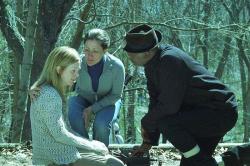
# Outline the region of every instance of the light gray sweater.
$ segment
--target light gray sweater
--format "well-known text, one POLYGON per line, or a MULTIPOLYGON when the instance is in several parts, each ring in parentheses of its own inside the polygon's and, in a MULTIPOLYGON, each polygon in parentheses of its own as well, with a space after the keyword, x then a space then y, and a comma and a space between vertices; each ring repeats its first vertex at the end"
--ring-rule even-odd
POLYGON ((32 139, 33 155, 32 159, 34 164, 39 165, 47 165, 51 163, 62 164, 66 164, 74 162, 78 159, 81 158, 77 148, 83 149, 87 152, 94 152, 93 148, 89 140, 79 137, 68 131, 66 128, 62 112, 62 100, 59 94, 56 89, 51 86, 46 85, 41 87, 40 96, 36 100, 32 102, 30 112, 31 125, 32 133, 32 139))
POLYGON ((87 65, 85 56, 83 56, 82 61, 81 68, 78 79, 77 78, 76 92, 89 102, 93 104, 92 109, 95 113, 99 111, 105 107, 110 105, 114 105, 121 97, 123 89, 125 77, 125 71, 124 66, 120 59, 112 55, 107 52, 107 53, 104 54, 104 62, 103 71, 99 79, 99 83, 97 92, 94 92, 92 86, 91 78, 89 74, 88 73, 87 65))

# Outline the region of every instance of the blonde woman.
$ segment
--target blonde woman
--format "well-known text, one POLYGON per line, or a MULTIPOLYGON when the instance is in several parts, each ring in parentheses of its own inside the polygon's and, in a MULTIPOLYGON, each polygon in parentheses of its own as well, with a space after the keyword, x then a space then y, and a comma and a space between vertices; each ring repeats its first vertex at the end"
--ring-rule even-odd
POLYGON ((31 107, 30 115, 32 131, 33 160, 33 164, 38 165, 48 165, 53 164, 62 165, 83 166, 81 165, 94 166, 123 166, 123 163, 118 159, 108 154, 108 150, 104 144, 98 141, 91 141, 75 135, 67 130, 63 117, 63 112, 66 99, 66 92, 74 83, 79 75, 78 72, 80 68, 80 57, 75 49, 63 46, 55 48, 49 55, 46 61, 41 75, 32 87, 33 88, 40 87, 40 95, 32 102, 31 107), (81 156, 78 149, 85 154, 81 156))

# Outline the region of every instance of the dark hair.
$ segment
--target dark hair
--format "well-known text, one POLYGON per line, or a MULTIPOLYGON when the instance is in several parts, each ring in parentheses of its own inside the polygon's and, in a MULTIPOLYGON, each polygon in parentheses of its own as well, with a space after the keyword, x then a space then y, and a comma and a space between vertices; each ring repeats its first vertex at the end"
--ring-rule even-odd
POLYGON ((110 38, 108 34, 105 30, 99 29, 95 28, 97 29, 92 29, 87 32, 84 37, 84 43, 88 40, 95 40, 99 42, 103 49, 107 49, 110 45, 110 38))

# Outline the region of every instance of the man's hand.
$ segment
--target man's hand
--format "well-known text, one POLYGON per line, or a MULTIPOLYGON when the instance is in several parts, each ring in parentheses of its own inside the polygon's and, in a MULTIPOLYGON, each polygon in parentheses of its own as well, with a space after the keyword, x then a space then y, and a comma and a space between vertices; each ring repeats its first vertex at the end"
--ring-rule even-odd
POLYGON ((151 142, 149 135, 146 130, 142 127, 141 128, 141 135, 142 137, 144 142, 151 142))
POLYGON ((30 97, 32 103, 40 94, 41 87, 40 89, 40 87, 37 87, 30 89, 28 92, 29 95, 30 97))
POLYGON ((157 130, 151 131, 149 131, 145 130, 142 126, 141 131, 141 135, 143 139, 143 142, 148 144, 156 146, 157 145, 158 145, 160 134, 159 130, 155 129, 157 130))
POLYGON ((151 141, 149 135, 146 130, 142 127, 141 128, 141 135, 143 139, 143 143, 140 146, 135 148, 132 153, 132 156, 142 156, 150 150, 152 146, 153 145, 149 144, 151 141))
POLYGON ((92 108, 91 107, 87 107, 83 112, 84 121, 85 127, 87 131, 89 130, 90 124, 92 117, 92 108))
POLYGON ((133 156, 138 156, 136 157, 143 156, 146 152, 147 154, 150 149, 151 149, 152 145, 144 143, 142 143, 138 148, 137 146, 134 150, 133 148, 132 155, 133 156))

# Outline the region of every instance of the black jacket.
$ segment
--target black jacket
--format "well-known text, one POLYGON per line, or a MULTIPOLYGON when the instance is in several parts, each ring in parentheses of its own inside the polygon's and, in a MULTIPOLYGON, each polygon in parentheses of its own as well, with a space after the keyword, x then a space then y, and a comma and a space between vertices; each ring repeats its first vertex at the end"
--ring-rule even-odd
POLYGON ((156 54, 145 66, 145 72, 147 79, 147 85, 150 98, 149 110, 142 120, 142 127, 148 131, 153 131, 157 129, 157 121, 163 119, 167 116, 175 114, 180 111, 187 111, 199 107, 204 108, 209 108, 217 110, 236 110, 237 106, 234 94, 222 83, 215 77, 203 66, 196 61, 191 57, 181 50, 173 46, 165 45, 160 47, 156 54))

